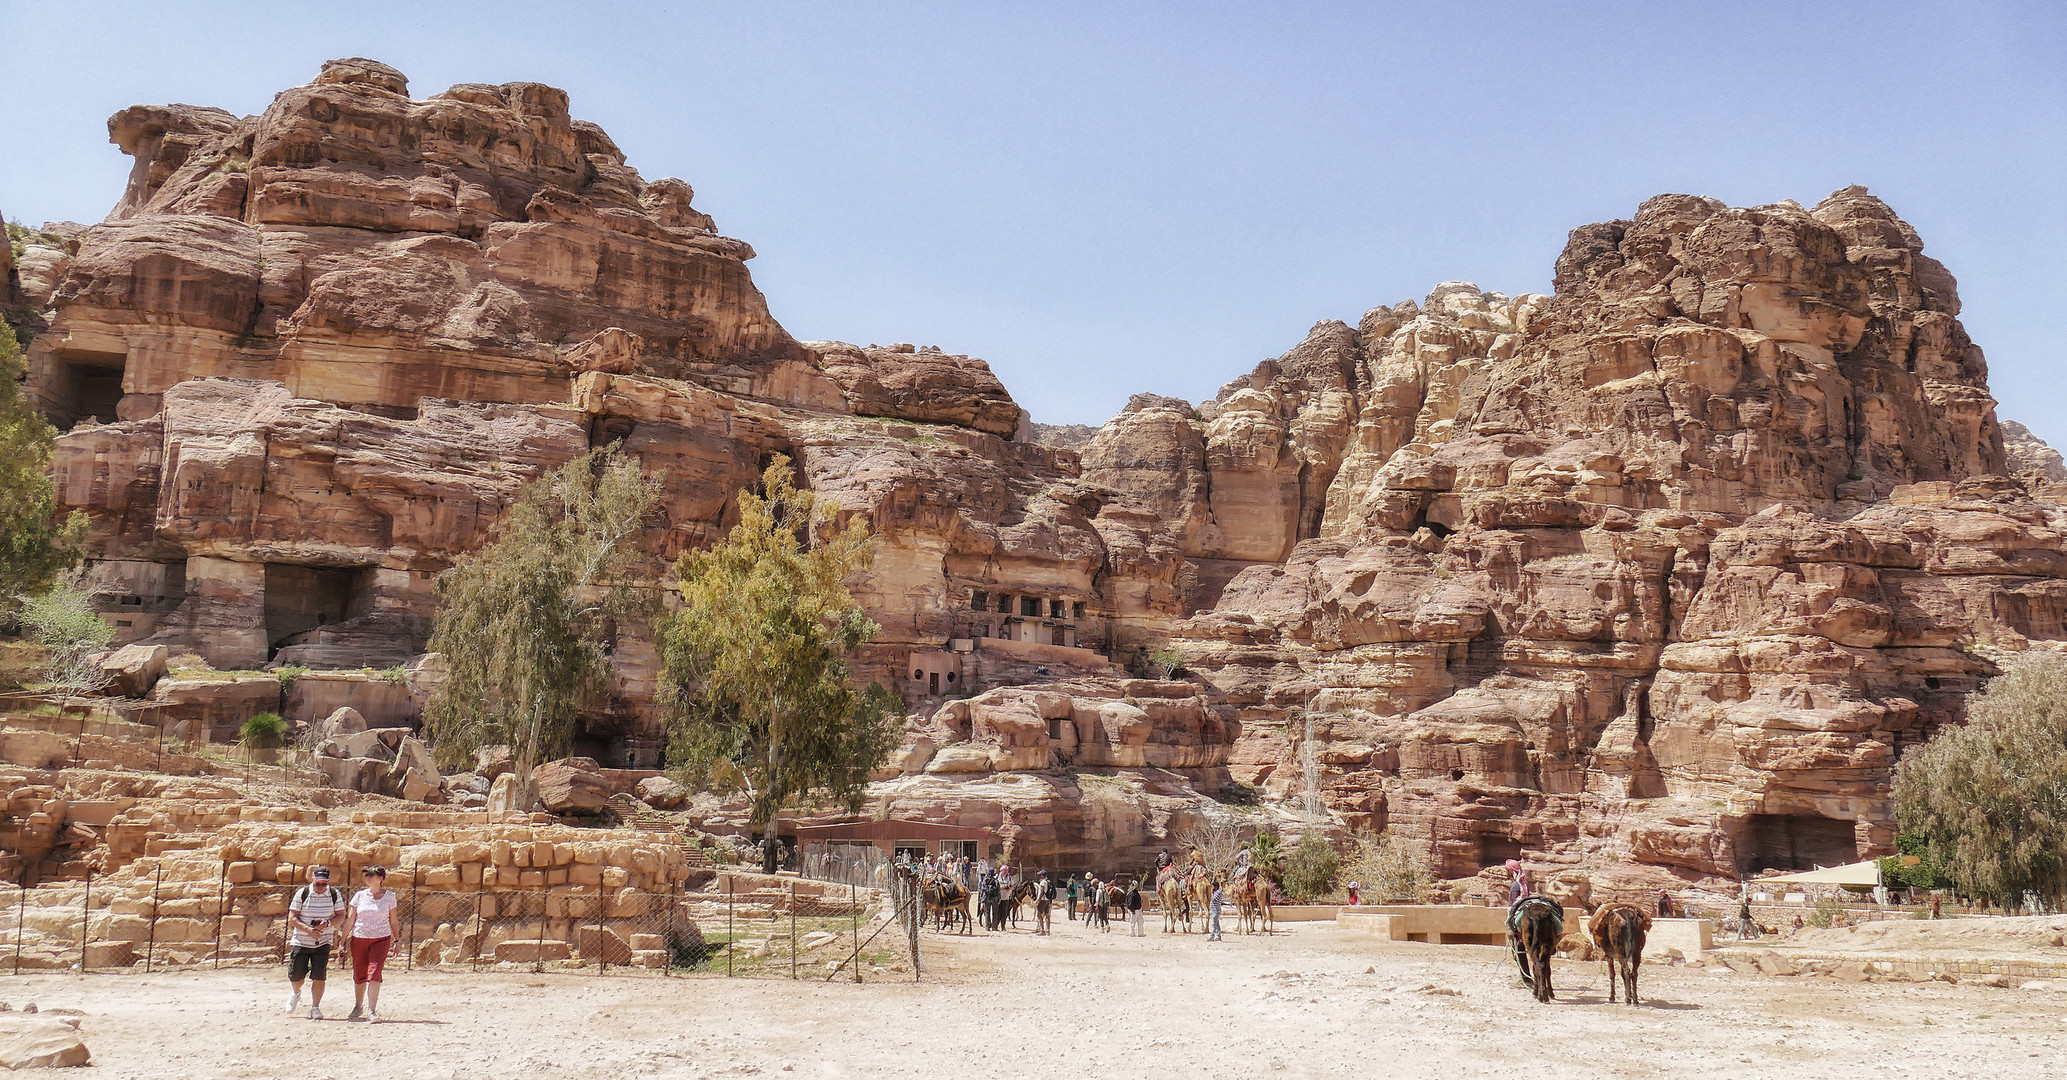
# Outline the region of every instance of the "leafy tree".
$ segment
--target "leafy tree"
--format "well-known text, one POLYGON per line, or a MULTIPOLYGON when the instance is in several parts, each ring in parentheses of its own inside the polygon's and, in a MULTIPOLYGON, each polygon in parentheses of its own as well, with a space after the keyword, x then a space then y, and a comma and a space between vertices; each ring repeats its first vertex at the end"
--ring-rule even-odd
POLYGON ((675 568, 685 607, 664 623, 661 634, 666 692, 672 706, 670 759, 689 783, 718 790, 744 790, 750 799, 750 822, 763 830, 764 868, 775 869, 777 818, 784 806, 818 793, 858 811, 870 773, 885 761, 899 738, 897 696, 877 683, 854 689, 845 659, 879 629, 858 607, 845 583, 869 565, 873 556, 866 524, 857 519, 838 529, 810 491, 792 485, 789 460, 778 455, 763 474, 760 494, 743 490, 738 497, 741 519, 724 541, 708 551, 685 553, 675 568))
POLYGON ((1251 856, 1251 865, 1265 876, 1275 881, 1283 877, 1286 854, 1277 833, 1268 828, 1258 832, 1251 840, 1248 846, 1251 856))
POLYGON ((2053 653, 2026 653, 1970 700, 1966 724, 1941 730, 1928 744, 1907 754, 1897 767, 1894 785, 1897 819, 1903 829, 1921 840, 1929 855, 1963 891, 2014 907, 2032 893, 2054 910, 2067 900, 2067 658, 2053 653))
POLYGON ((658 479, 643 477, 639 464, 614 446, 596 450, 527 485, 499 525, 495 541, 460 560, 438 579, 439 607, 429 648, 443 656, 449 669, 428 700, 423 718, 441 765, 466 763, 483 744, 510 745, 520 792, 529 792, 531 770, 538 762, 563 756, 575 735, 581 709, 610 688, 610 666, 605 638, 609 620, 632 608, 628 591, 615 584, 631 559, 641 519, 657 498, 658 479))
POLYGON ((23 599, 17 619, 30 636, 48 650, 47 677, 52 687, 77 693, 90 693, 107 685, 111 677, 99 667, 99 656, 112 642, 115 629, 92 608, 89 595, 69 578, 57 581, 41 593, 23 599))
POLYGON ((1942 889, 1951 887, 1952 883, 1925 838, 1911 834, 1901 834, 1896 837, 1897 854, 1880 858, 1879 865, 1882 882, 1891 889, 1942 889))
POLYGON ((20 393, 18 381, 24 368, 14 334, 0 325, 0 600, 41 590, 79 561, 87 527, 87 516, 75 510, 60 527, 54 524, 57 498, 47 470, 56 433, 20 393))
POLYGON ((1303 833, 1287 858, 1282 885, 1288 895, 1297 900, 1308 900, 1328 894, 1334 890, 1340 864, 1340 857, 1322 834, 1315 830, 1303 833))

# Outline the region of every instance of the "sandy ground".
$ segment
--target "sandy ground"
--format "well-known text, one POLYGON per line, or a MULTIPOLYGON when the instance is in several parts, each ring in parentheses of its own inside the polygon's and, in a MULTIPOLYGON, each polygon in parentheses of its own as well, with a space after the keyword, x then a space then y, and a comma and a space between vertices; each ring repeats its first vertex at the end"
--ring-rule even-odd
MULTIPOLYGON (((282 969, 0 977, 0 1001, 81 1010, 98 1077, 424 1080, 428 1078, 796 1075, 806 1077, 1182 1076, 1188 1080, 1266 1076, 1805 1077, 1901 1076, 2006 1078, 2067 1075, 2067 990, 1769 978, 1647 965, 1642 1008, 1606 1004, 1602 965, 1558 962, 1558 1003, 1534 1003, 1494 948, 1383 943, 1324 924, 1291 924, 1275 935, 1208 944, 1198 936, 1131 939, 1058 920, 1057 934, 1043 939, 1024 932, 946 940, 926 933, 931 965, 925 982, 837 983, 552 974, 393 973, 380 1025, 287 1017, 282 969)), ((329 1015, 350 1009, 349 980, 330 986, 329 1015)))

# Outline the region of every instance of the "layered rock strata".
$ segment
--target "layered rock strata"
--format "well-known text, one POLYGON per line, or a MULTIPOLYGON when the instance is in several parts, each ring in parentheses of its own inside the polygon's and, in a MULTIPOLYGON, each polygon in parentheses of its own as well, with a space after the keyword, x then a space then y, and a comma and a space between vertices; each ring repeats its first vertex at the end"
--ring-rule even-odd
MULTIPOLYGON (((1907 224, 1863 189, 1749 209, 1676 194, 1571 234, 1549 295, 1504 296, 1461 281, 1311 333, 1202 404, 1143 394, 1095 434, 1034 426, 983 362, 933 347, 794 341, 773 318, 746 268, 753 249, 720 233, 681 180, 644 181, 602 130, 571 118, 565 93, 535 84, 461 85, 419 102, 384 64, 347 59, 251 118, 186 106, 125 109, 109 127, 136 167, 109 221, 52 231, 15 259, 14 280, 37 314, 30 390, 66 432, 53 466, 62 502, 93 517, 91 585, 122 635, 230 667, 391 668, 402 674, 382 701, 330 693, 304 720, 343 705, 406 720, 437 665, 421 661, 437 572, 485 542, 521 484, 599 444, 619 443, 666 479, 629 584, 663 594, 668 562, 730 528, 734 494, 782 453, 805 483, 876 530, 877 561, 856 591, 883 630, 858 669, 905 691, 911 738, 875 789, 881 813, 985 825, 1050 866, 1129 868, 1225 800, 1319 795, 1337 828, 1392 828, 1425 844, 1444 876, 1467 876, 1514 856, 1608 886, 1722 878, 1756 866, 1847 860, 1888 849, 1891 764, 1958 710, 2001 652, 2063 638, 2058 460, 1997 426, 1982 354, 1961 329, 1956 284, 1907 224), (1151 648, 1180 651, 1190 681, 1144 680, 1151 648)), ((578 751, 615 765, 657 764, 656 657, 646 626, 618 627, 616 692, 588 715, 578 751)))

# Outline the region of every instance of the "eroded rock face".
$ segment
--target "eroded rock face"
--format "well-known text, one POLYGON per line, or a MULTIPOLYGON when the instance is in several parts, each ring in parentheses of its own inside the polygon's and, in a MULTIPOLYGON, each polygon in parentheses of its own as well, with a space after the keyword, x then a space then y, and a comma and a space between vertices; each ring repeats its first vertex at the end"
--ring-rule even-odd
MULTIPOLYGON (((1995 418, 1982 353, 1965 337, 1954 280, 1887 205, 1852 187, 1817 204, 1732 208, 1699 196, 1660 195, 1625 220, 1577 228, 1556 265, 1556 296, 1509 296, 1447 281, 1424 298, 1317 325, 1293 348, 1198 405, 1145 393, 1096 433, 1042 433, 981 361, 931 348, 792 341, 752 284, 746 243, 719 235, 682 180, 644 181, 602 130, 572 118, 565 93, 536 84, 461 85, 419 102, 385 64, 345 59, 252 118, 187 106, 129 108, 109 128, 137 165, 109 221, 36 239, 13 264, 13 289, 41 311, 29 390, 67 432, 52 465, 62 503, 93 518, 91 587, 124 636, 234 667, 392 668, 423 651, 437 573, 484 542, 522 484, 595 446, 618 442, 667 479, 628 585, 662 591, 668 563, 731 527, 737 491, 782 453, 805 484, 876 531, 876 562, 855 592, 883 629, 856 669, 905 691, 912 736, 875 789, 890 814, 997 828, 1023 857, 1066 868, 1134 869, 1214 798, 1302 797, 1310 773, 1339 826, 1396 829, 1427 844, 1443 874, 1462 877, 1513 856, 1611 888, 1727 876, 1756 865, 1848 860, 1887 849, 1892 762, 1957 712, 1999 654, 2063 638, 2060 460, 1995 418), (1144 649, 1175 644, 1190 681, 1140 681, 1144 649)), ((644 625, 618 627, 616 694, 587 717, 578 752, 636 768, 659 764, 658 657, 644 625)), ((152 691, 199 725, 229 723, 223 689, 166 681, 152 691)), ((229 687, 279 707, 269 678, 229 687)), ((418 663, 405 691, 415 701, 438 668, 418 663)))
MULTIPOLYGON (((1626 884, 1734 873, 1767 865, 1845 861, 1891 849, 1889 778, 1897 755, 1958 714, 1960 697, 1995 669, 1980 651, 2059 638, 2060 508, 2009 480, 1980 355, 1959 326, 1953 281, 1886 205, 1853 187, 1809 210, 1790 203, 1744 210, 1685 195, 1650 200, 1632 220, 1576 229, 1557 269, 1558 296, 1509 299, 1450 282, 1420 303, 1373 310, 1358 331, 1324 323, 1299 349, 1202 409, 1193 431, 1220 438, 1232 402, 1250 431, 1283 427, 1277 450, 1318 454, 1301 475, 1333 475, 1318 524, 1302 525, 1289 557, 1244 568, 1207 611, 1180 628, 1196 668, 1243 710, 1235 774, 1288 791, 1310 748, 1328 801, 1349 823, 1398 828, 1429 841, 1441 872, 1456 877, 1522 854, 1626 884), (1342 415, 1354 418, 1346 441, 1331 439, 1342 415), (1284 719, 1309 702, 1318 722, 1284 719)), ((1279 484, 1279 523, 1295 522, 1292 484, 1279 484)), ((1208 454, 1204 487, 1220 487, 1208 454)))

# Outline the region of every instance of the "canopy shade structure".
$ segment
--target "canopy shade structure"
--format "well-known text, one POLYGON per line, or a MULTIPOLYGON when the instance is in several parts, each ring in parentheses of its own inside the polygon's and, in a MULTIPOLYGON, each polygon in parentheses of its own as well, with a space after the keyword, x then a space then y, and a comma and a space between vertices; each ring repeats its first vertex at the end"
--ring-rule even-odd
POLYGON ((1753 883, 1758 885, 1779 884, 1829 884, 1857 888, 1870 888, 1881 884, 1878 861, 1870 859, 1861 862, 1811 871, 1786 874, 1760 879, 1753 883))

